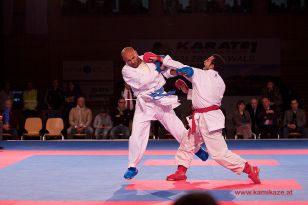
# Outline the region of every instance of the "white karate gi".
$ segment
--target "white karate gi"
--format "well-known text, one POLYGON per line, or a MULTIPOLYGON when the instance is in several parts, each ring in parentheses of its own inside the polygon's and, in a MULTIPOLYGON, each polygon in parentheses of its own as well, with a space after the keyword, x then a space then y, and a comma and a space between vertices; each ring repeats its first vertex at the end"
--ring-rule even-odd
POLYGON ((132 132, 129 141, 129 167, 136 167, 142 158, 144 154, 148 142, 151 120, 158 120, 173 136, 180 143, 183 136, 187 135, 187 131, 182 122, 176 115, 173 109, 179 105, 177 95, 166 96, 155 101, 149 94, 161 88, 166 82, 162 74, 167 78, 171 77, 169 71, 165 71, 161 73, 157 73, 155 64, 151 63, 146 63, 142 62, 137 69, 126 65, 123 67, 122 72, 123 77, 126 83, 131 86, 133 92, 136 97, 136 107, 133 121, 132 132))
MULTIPOLYGON (((238 174, 241 174, 247 161, 229 150, 222 134, 222 130, 225 125, 225 117, 221 110, 215 110, 205 113, 195 113, 196 133, 186 135, 183 139, 176 155, 176 160, 178 165, 182 165, 188 168, 194 156, 194 153, 199 150, 200 146, 203 142, 205 143, 209 154, 216 162, 238 174)), ((192 77, 187 79, 192 82, 192 90, 189 90, 187 98, 192 100, 193 109, 198 109, 212 106, 214 105, 221 106, 221 102, 225 90, 225 86, 224 82, 216 70, 205 70, 193 68, 194 73, 192 77)), ((175 69, 185 67, 182 63, 173 60, 167 55, 164 60, 164 65, 170 68, 174 68, 175 69)))

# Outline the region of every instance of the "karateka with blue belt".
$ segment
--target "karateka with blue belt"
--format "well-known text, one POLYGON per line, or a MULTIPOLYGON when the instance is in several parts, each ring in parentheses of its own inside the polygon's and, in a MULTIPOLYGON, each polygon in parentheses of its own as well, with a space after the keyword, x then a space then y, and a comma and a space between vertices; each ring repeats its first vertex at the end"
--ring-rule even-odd
MULTIPOLYGON (((167 78, 172 77, 169 70, 161 70, 159 65, 152 63, 144 63, 143 58, 149 56, 139 56, 134 48, 130 47, 125 47, 121 53, 123 60, 126 64, 122 70, 123 79, 131 87, 133 92, 136 97, 136 107, 133 121, 132 132, 129 141, 129 159, 128 168, 124 175, 124 179, 132 179, 138 172, 137 166, 141 160, 146 149, 149 137, 150 127, 152 120, 158 120, 171 134, 178 142, 181 142, 183 137, 187 135, 187 130, 180 119, 176 115, 173 109, 180 105, 178 101, 178 97, 171 92, 167 93, 162 89, 166 82, 163 76, 167 78)), ((204 161, 208 158, 208 154, 201 147, 195 154, 204 161)), ((160 64, 163 64, 163 58, 160 58, 160 64)))

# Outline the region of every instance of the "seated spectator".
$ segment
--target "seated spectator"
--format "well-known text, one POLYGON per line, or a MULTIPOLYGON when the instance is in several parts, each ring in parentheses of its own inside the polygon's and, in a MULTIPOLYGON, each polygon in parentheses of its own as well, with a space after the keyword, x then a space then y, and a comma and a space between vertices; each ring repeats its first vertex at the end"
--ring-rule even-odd
POLYGON ((45 96, 45 102, 48 108, 48 116, 51 117, 62 117, 62 111, 64 103, 64 94, 63 90, 59 87, 59 84, 58 80, 53 80, 52 85, 52 86, 47 92, 45 96))
POLYGON ((96 116, 94 120, 93 126, 95 129, 95 135, 96 139, 102 139, 100 138, 107 139, 108 135, 108 133, 112 127, 112 123, 110 115, 109 115, 105 109, 101 109, 99 114, 97 115, 96 116))
POLYGON ((6 100, 9 99, 11 99, 13 102, 14 98, 14 95, 11 89, 10 83, 6 83, 3 89, 3 90, 0 91, 0 110, 4 110, 5 105, 4 105, 6 100))
POLYGON ((133 114, 132 113, 131 111, 126 109, 125 107, 125 103, 126 103, 124 98, 120 98, 118 101, 118 105, 112 116, 114 125, 110 133, 110 135, 112 139, 121 138, 128 139, 130 134, 129 128, 129 124, 132 119, 133 114))
POLYGON ((69 114, 69 122, 70 126, 67 130, 68 137, 72 139, 72 135, 77 134, 83 134, 92 135, 93 133, 93 128, 90 126, 92 121, 92 113, 91 109, 87 108, 85 105, 85 98, 80 96, 77 100, 77 106, 71 109, 70 113, 69 114))
POLYGON ((307 133, 306 122, 306 115, 304 110, 298 108, 298 101, 295 99, 294 98, 291 102, 291 109, 286 111, 285 110, 283 125, 284 123, 283 134, 284 138, 288 138, 289 137, 289 133, 293 132, 302 134, 302 136, 307 137, 308 137, 307 133))
POLYGON ((37 107, 38 103, 37 98, 37 90, 33 88, 33 86, 32 82, 28 82, 27 84, 27 88, 26 89, 23 93, 23 106, 24 116, 25 118, 32 117, 33 117, 37 116, 37 107))
POLYGON ((182 196, 173 203, 173 205, 218 205, 218 204, 214 198, 209 194, 205 192, 199 192, 201 193, 196 192, 198 193, 190 193, 183 196, 182 196))
POLYGON ((259 104, 257 99, 256 98, 252 98, 250 101, 250 103, 246 105, 246 112, 247 110, 250 116, 251 122, 251 128, 253 133, 258 133, 257 118, 257 116, 261 109, 261 106, 259 104))
POLYGON ((252 135, 251 126, 251 121, 249 113, 246 111, 245 110, 245 104, 243 100, 242 100, 237 103, 237 109, 234 113, 232 117, 232 120, 236 129, 236 134, 242 136, 243 136, 244 139, 250 139, 252 135))
POLYGON ((18 135, 19 119, 17 112, 16 112, 12 109, 13 105, 13 101, 10 99, 6 99, 4 105, 4 109, 2 115, 3 121, 2 130, 2 134, 7 133, 12 135, 12 139, 16 140, 18 139, 18 135))
POLYGON ((262 138, 263 137, 269 138, 270 136, 273 137, 278 135, 278 118, 276 109, 274 105, 271 105, 271 101, 268 98, 264 97, 262 99, 262 108, 258 114, 257 118, 259 130, 259 135, 260 133, 262 138))

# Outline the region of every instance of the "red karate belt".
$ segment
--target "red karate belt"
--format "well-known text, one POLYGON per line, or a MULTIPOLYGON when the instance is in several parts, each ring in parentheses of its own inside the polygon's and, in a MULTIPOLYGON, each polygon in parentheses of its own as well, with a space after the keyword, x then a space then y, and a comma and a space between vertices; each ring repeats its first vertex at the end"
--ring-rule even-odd
POLYGON ((218 110, 220 107, 221 106, 213 105, 208 107, 196 109, 193 111, 192 118, 192 125, 191 132, 192 134, 196 132, 195 116, 196 113, 204 113, 209 112, 214 110, 218 110))

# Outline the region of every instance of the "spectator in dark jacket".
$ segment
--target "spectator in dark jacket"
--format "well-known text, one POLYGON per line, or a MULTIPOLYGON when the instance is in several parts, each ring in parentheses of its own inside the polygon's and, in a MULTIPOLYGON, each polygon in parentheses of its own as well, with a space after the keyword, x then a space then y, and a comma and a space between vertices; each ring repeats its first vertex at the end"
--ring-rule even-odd
POLYGON ((45 102, 48 108, 48 113, 49 117, 62 117, 62 110, 64 105, 64 101, 65 99, 63 90, 59 87, 59 83, 58 80, 53 80, 52 84, 52 88, 48 90, 45 96, 45 102))
POLYGON ((286 138, 290 135, 288 134, 292 132, 300 133, 302 136, 307 137, 306 119, 306 115, 304 110, 298 108, 298 101, 295 99, 294 98, 291 102, 291 109, 286 111, 285 111, 283 124, 284 124, 283 132, 284 138, 286 138))
POLYGON ((263 106, 261 110, 258 114, 257 118, 259 130, 259 132, 261 135, 261 137, 269 138, 270 137, 276 137, 278 134, 278 118, 276 109, 274 105, 271 105, 271 101, 268 98, 264 97, 262 99, 262 104, 263 106))
POLYGON ((65 107, 68 112, 74 107, 77 105, 77 100, 81 95, 81 89, 73 82, 68 82, 66 90, 64 94, 65 98, 65 107))
POLYGON ((129 124, 131 123, 133 116, 133 112, 127 109, 126 110, 125 103, 126 103, 124 98, 120 98, 118 101, 118 105, 116 109, 112 114, 113 122, 114 127, 112 129, 110 133, 111 138, 113 139, 121 137, 127 139, 129 138, 130 133, 129 128, 129 124))
POLYGON ((258 114, 262 108, 262 105, 260 105, 257 98, 253 98, 249 101, 251 102, 247 104, 245 108, 248 113, 249 113, 251 120, 251 128, 253 133, 258 133, 258 131, 257 118, 258 114))

